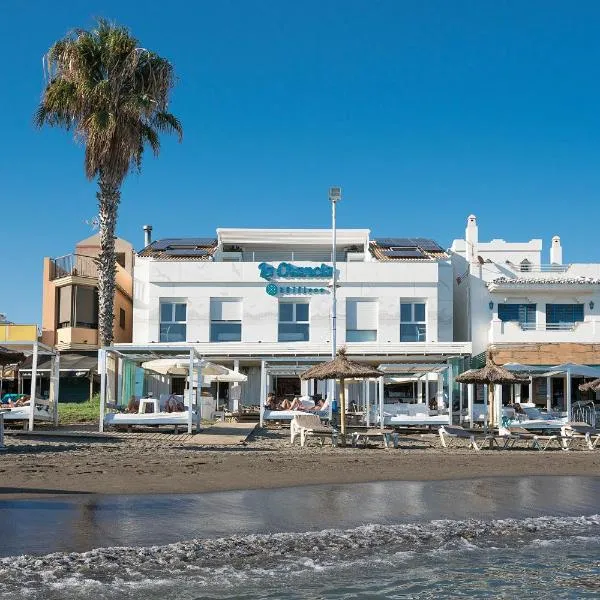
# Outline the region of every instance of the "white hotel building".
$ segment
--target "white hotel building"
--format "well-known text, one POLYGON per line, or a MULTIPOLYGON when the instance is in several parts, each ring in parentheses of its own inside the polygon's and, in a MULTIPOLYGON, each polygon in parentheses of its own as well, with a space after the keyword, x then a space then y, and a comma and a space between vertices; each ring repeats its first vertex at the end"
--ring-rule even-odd
MULTIPOLYGON (((133 346, 192 345, 204 358, 247 373, 248 381, 243 385, 242 404, 259 405, 261 398, 261 377, 267 377, 267 389, 281 395, 325 393, 323 386, 307 389, 308 383, 301 383, 297 375, 311 365, 331 357, 331 229, 218 229, 215 239, 163 239, 151 242, 136 256, 134 276, 134 313, 133 346)), ((456 343, 453 293, 455 276, 450 255, 434 241, 422 238, 371 239, 369 229, 337 230, 337 346, 346 346, 350 357, 375 365, 394 363, 401 366, 389 367, 391 387, 388 396, 424 401, 432 394, 437 394, 440 405, 452 382, 452 377, 462 366, 462 358, 471 356, 471 344, 467 339, 456 343), (430 385, 410 383, 411 378, 430 381, 430 385)), ((360 385, 353 394, 360 397, 360 385)))

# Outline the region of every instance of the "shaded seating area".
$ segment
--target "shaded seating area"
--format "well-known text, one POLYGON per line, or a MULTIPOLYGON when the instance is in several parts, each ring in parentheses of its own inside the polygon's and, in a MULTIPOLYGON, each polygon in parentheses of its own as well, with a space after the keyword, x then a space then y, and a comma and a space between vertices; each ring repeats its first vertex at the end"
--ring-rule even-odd
POLYGON ((60 359, 60 353, 52 348, 40 342, 30 342, 8 341, 2 343, 0 350, 0 362, 3 366, 2 374, 6 365, 12 365, 19 368, 26 360, 30 360, 30 383, 29 394, 25 394, 23 379, 19 376, 19 395, 0 395, 0 406, 5 424, 22 424, 25 429, 32 431, 36 422, 40 422, 58 424, 58 406, 60 359), (46 394, 42 394, 40 376, 38 366, 42 360, 48 360, 49 385, 46 394))
POLYGON ((122 427, 154 427, 167 426, 176 428, 184 427, 190 435, 195 427, 197 433, 205 410, 209 419, 213 417, 215 405, 212 396, 203 394, 202 387, 208 381, 227 378, 237 381, 245 381, 245 376, 220 365, 204 360, 190 344, 154 344, 146 346, 139 346, 132 344, 116 344, 110 347, 99 350, 100 402, 100 415, 99 432, 103 431, 105 426, 122 427), (178 378, 185 387, 182 394, 172 393, 174 376, 178 378))

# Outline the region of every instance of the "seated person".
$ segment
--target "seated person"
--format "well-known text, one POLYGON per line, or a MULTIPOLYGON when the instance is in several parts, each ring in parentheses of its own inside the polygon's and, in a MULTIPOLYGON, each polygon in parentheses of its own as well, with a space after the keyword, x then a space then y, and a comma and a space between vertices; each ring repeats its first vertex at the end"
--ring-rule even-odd
POLYGON ((275 394, 271 392, 267 396, 267 398, 265 404, 265 408, 269 410, 280 410, 279 405, 279 403, 277 402, 275 394))
POLYGON ((323 398, 318 398, 315 403, 315 406, 310 408, 304 409, 313 412, 318 412, 322 410, 326 410, 327 408, 327 401, 322 399, 323 398))
POLYGON ((128 413, 138 413, 139 407, 139 402, 133 394, 130 398, 126 411, 128 413))
POLYGON ((171 394, 168 398, 165 403, 165 408, 166 412, 170 413, 175 412, 183 412, 185 409, 184 403, 173 394, 171 394))
POLYGON ((522 415, 526 414, 524 409, 523 408, 520 403, 514 403, 512 406, 516 414, 522 414, 522 415))

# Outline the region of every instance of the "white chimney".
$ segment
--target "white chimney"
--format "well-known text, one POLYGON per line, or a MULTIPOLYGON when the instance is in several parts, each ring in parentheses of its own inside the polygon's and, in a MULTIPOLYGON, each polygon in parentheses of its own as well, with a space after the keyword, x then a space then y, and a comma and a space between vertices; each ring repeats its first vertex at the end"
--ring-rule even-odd
POLYGON ((465 234, 466 246, 466 257, 469 262, 477 262, 478 250, 478 229, 476 217, 475 215, 469 215, 465 234))
POLYGON ((151 236, 152 230, 152 226, 150 225, 144 225, 143 227, 145 242, 145 247, 149 246, 152 242, 152 234, 151 236))
POLYGON ((562 265, 563 260, 562 251, 561 241, 559 236, 553 236, 552 241, 550 252, 550 264, 562 265))

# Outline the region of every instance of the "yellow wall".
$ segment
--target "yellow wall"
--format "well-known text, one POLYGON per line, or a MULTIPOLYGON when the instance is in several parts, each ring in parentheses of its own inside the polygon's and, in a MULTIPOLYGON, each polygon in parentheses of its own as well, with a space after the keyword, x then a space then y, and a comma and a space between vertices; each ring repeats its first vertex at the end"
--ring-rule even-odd
POLYGON ((0 342, 6 342, 10 341, 14 342, 19 341, 28 341, 35 342, 38 338, 36 325, 24 325, 0 324, 0 342))

